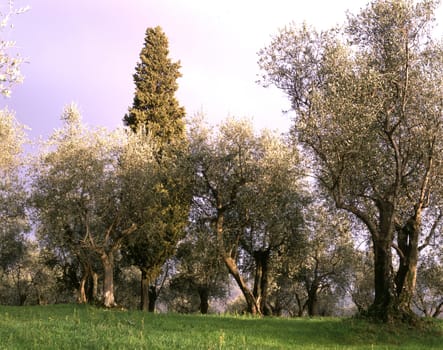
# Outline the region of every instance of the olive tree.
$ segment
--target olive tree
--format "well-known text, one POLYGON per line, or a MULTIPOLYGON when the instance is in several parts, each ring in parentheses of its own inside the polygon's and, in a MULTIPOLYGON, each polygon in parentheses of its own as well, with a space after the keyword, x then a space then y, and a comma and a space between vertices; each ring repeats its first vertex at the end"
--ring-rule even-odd
POLYGON ((20 265, 22 258, 26 255, 27 247, 25 239, 25 234, 30 228, 28 217, 26 210, 27 200, 27 195, 23 178, 20 173, 24 164, 22 148, 26 140, 24 129, 22 125, 17 122, 12 112, 5 109, 0 111, 0 277, 5 272, 12 272, 16 267, 20 265))
MULTIPOLYGON (((299 283, 304 290, 299 297, 304 300, 303 309, 307 309, 308 316, 317 316, 322 313, 320 302, 322 296, 328 294, 332 295, 335 294, 337 298, 343 297, 346 291, 343 287, 350 283, 352 270, 353 250, 353 243, 351 239, 349 222, 344 215, 333 213, 317 203, 310 207, 309 213, 306 214, 305 233, 306 237, 303 244, 304 248, 301 254, 302 259, 294 259, 297 263, 293 268, 293 274, 294 282, 299 283)), ((333 305, 329 305, 329 310, 333 310, 333 305)))
POLYGON ((114 288, 114 265, 124 242, 138 230, 143 230, 145 223, 151 219, 147 214, 155 198, 151 196, 156 175, 154 156, 155 147, 148 136, 144 134, 125 133, 121 131, 109 132, 103 129, 89 130, 81 121, 80 115, 75 107, 70 106, 64 110, 62 118, 64 124, 62 129, 55 132, 46 145, 34 169, 33 198, 38 220, 38 231, 41 241, 52 241, 55 246, 75 252, 76 256, 85 259, 90 255, 99 259, 103 269, 103 304, 108 307, 115 305, 114 288))
MULTIPOLYGON (((436 254, 428 253, 421 261, 418 267, 419 274, 417 280, 417 286, 413 301, 414 305, 424 316, 438 318, 443 312, 443 278, 442 251, 440 247, 440 254, 436 254)), ((438 246, 435 250, 438 252, 438 246)))
MULTIPOLYGON (((26 211, 26 189, 24 179, 20 175, 24 165, 23 147, 26 141, 25 127, 17 121, 12 111, 5 108, 0 111, 0 279, 4 272, 16 274, 18 268, 27 253, 27 245, 24 234, 29 230, 29 223, 26 211)), ((5 98, 10 96, 12 86, 22 81, 20 66, 22 60, 19 55, 14 54, 14 42, 6 40, 7 32, 12 26, 10 21, 13 16, 25 12, 27 8, 16 9, 12 0, 6 5, 0 8, 0 52, 0 95, 5 98)))
MULTIPOLYGON (((28 228, 28 224, 24 208, 25 208, 26 195, 23 181, 19 174, 21 168, 24 164, 22 156, 23 146, 26 141, 25 130, 24 126, 17 122, 13 112, 5 108, 0 111, 0 228, 0 267, 4 270, 15 263, 25 251, 22 234, 28 228)), ((4 39, 8 30, 12 27, 11 18, 26 11, 27 7, 16 9, 12 0, 0 10, 0 33, 2 37, 0 41, 0 95, 7 98, 10 94, 12 85, 22 82, 22 76, 20 70, 21 58, 13 53, 15 43, 4 39)))
POLYGON ((200 120, 195 120, 189 131, 191 159, 195 167, 196 178, 195 183, 194 202, 200 206, 207 221, 211 222, 215 238, 215 242, 219 255, 241 290, 246 300, 248 307, 248 311, 254 314, 260 313, 259 307, 250 287, 239 269, 237 262, 239 250, 239 238, 241 233, 232 218, 236 217, 235 209, 241 188, 251 180, 254 166, 253 151, 255 140, 252 126, 245 121, 238 121, 231 119, 222 125, 213 132, 200 120))
POLYGON ((207 243, 216 240, 209 223, 200 217, 198 207, 191 210, 191 217, 188 225, 186 238, 179 243, 175 257, 175 272, 169 283, 169 289, 172 295, 176 300, 177 309, 181 310, 188 309, 183 301, 189 301, 191 309, 198 309, 201 314, 208 314, 211 299, 220 299, 226 297, 229 291, 229 276, 223 261, 220 258, 216 245, 207 243))
POLYGON ((237 207, 241 235, 240 243, 243 254, 242 260, 254 278, 253 289, 253 294, 258 303, 261 312, 265 315, 270 315, 274 313, 274 308, 268 299, 272 284, 275 284, 275 266, 278 261, 289 249, 294 249, 301 241, 302 229, 304 222, 302 210, 308 201, 305 184, 303 180, 305 170, 301 165, 298 152, 285 139, 274 133, 264 130, 257 138, 255 168, 252 180, 241 189, 237 207))
POLYGON ((211 223, 217 249, 229 272, 237 283, 243 294, 247 304, 247 311, 253 314, 268 313, 267 294, 271 269, 270 262, 272 258, 291 236, 296 234, 300 221, 298 184, 301 171, 293 165, 298 159, 296 153, 277 136, 265 131, 256 136, 250 121, 229 119, 216 130, 211 132, 202 121, 197 121, 190 129, 191 156, 194 164, 196 173, 194 197, 195 206, 200 207, 201 218, 211 223), (254 280, 252 288, 248 280, 248 271, 241 266, 247 259, 252 260, 254 280))
POLYGON ((410 0, 373 0, 356 15, 349 14, 344 27, 321 32, 307 26, 290 26, 282 30, 267 48, 261 50, 259 64, 265 73, 264 84, 273 84, 285 91, 296 114, 293 133, 312 156, 317 180, 334 199, 336 206, 353 214, 367 227, 372 243, 374 262, 374 277, 375 295, 369 314, 380 320, 410 319, 412 297, 415 285, 420 242, 426 243, 426 234, 422 228, 422 220, 428 209, 440 204, 437 190, 441 182, 442 126, 443 101, 440 96, 443 86, 443 44, 432 39, 431 30, 434 11, 438 5, 437 1, 427 0, 416 3, 410 0), (399 259, 398 270, 394 269, 393 250, 399 259))

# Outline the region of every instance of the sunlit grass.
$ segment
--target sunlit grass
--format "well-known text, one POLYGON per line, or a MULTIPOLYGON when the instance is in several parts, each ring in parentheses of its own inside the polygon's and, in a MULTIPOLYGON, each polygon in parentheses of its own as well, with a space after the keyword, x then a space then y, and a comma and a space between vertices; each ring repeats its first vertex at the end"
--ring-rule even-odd
POLYGON ((390 326, 369 324, 363 320, 331 318, 305 319, 261 318, 210 315, 212 316, 166 314, 148 314, 136 311, 120 311, 100 309, 88 306, 70 305, 56 305, 44 307, 0 307, 0 349, 7 349, 408 349, 443 349, 443 322, 436 322, 431 330, 414 330, 404 326, 397 328, 390 326))

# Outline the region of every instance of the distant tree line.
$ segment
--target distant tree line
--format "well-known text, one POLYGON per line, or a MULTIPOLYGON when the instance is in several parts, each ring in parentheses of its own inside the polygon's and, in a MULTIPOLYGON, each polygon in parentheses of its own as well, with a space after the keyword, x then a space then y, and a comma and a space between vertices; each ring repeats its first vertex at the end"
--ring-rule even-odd
MULTIPOLYGON (((416 320, 416 314, 437 318, 443 311, 442 189, 443 107, 443 45, 431 38, 431 24, 438 1, 374 0, 357 15, 349 15, 344 26, 320 32, 305 25, 285 27, 258 56, 264 85, 275 85, 287 94, 296 117, 290 133, 284 136, 267 130, 257 132, 249 120, 229 118, 216 127, 208 125, 203 115, 187 116, 175 97, 181 64, 170 60, 167 37, 160 27, 148 28, 134 75, 135 92, 132 106, 123 119, 125 127, 114 131, 86 127, 75 105, 67 106, 61 116, 63 125, 40 145, 38 154, 27 159, 22 151, 27 135, 10 110, 0 111, 0 303, 14 305, 77 302, 155 311, 196 312, 246 312, 257 315, 339 315, 355 313, 386 322, 416 320)), ((1 70, 14 64, 0 46, 1 70)), ((8 88, 14 82, 11 76, 2 75, 8 88)))

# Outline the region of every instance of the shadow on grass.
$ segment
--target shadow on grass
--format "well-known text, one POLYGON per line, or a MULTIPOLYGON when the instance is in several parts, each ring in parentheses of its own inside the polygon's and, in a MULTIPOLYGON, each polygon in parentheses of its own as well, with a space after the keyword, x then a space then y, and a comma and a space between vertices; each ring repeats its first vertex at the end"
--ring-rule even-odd
MULTIPOLYGON (((287 348, 295 347, 304 348, 326 348, 361 349, 365 348, 402 349, 443 349, 443 322, 432 322, 433 326, 426 329, 413 329, 405 325, 395 325, 373 324, 366 321, 349 318, 299 318, 295 319, 277 318, 261 318, 235 317, 231 316, 221 317, 212 316, 202 317, 194 316, 193 321, 189 323, 190 327, 208 331, 215 329, 223 330, 226 338, 230 336, 236 338, 241 337, 253 340, 252 343, 261 344, 269 343, 276 347, 287 348)), ((175 316, 185 318, 179 323, 186 324, 186 316, 175 316)))

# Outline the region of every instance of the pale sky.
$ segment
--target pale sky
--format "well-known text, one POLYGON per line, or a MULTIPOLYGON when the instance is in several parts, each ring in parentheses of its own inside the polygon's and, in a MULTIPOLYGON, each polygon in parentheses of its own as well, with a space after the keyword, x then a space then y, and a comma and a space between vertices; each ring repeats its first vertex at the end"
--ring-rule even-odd
MULTIPOLYGON (((30 5, 32 10, 13 19, 14 29, 11 36, 28 62, 22 68, 26 81, 14 89, 10 99, 0 98, 0 107, 7 105, 16 112, 17 119, 32 128, 31 137, 47 136, 58 126, 61 112, 65 105, 75 101, 80 108, 85 122, 91 125, 113 128, 122 126, 122 118, 132 103, 134 88, 132 77, 143 44, 146 27, 162 26, 169 40, 170 57, 174 60, 180 60, 182 67, 177 98, 190 116, 202 110, 213 124, 231 116, 252 118, 257 128, 268 128, 286 131, 290 123, 290 116, 281 113, 290 106, 283 93, 275 89, 266 89, 255 83, 258 78, 257 52, 269 43, 278 30, 291 22, 300 23, 304 21, 320 30, 344 22, 346 9, 354 13, 367 4, 367 0, 271 0, 83 0, 15 0, 16 6, 30 5)), ((437 18, 443 19, 441 7, 437 18)))

